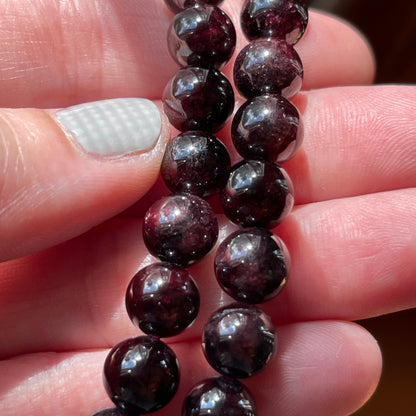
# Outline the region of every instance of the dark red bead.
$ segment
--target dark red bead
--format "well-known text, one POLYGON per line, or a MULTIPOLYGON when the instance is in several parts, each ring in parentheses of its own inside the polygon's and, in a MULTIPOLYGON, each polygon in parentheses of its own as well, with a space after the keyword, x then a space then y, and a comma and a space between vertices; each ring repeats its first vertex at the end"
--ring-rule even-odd
POLYGON ((288 251, 281 241, 268 230, 261 228, 250 228, 236 231, 228 236, 220 245, 215 255, 215 273, 220 285, 230 296, 239 301, 251 304, 261 303, 277 295, 287 282, 289 264, 288 251))
POLYGON ((245 378, 257 374, 269 364, 275 352, 277 341, 274 326, 269 316, 256 306, 241 304, 233 304, 220 309, 211 316, 204 328, 202 345, 208 363, 222 375, 233 378, 245 378))
POLYGON ((168 48, 174 60, 181 66, 192 66, 208 68, 213 67, 220 68, 228 62, 232 55, 235 49, 236 39, 236 34, 234 26, 229 17, 219 7, 198 5, 197 7, 188 8, 176 15, 168 31, 168 48))
POLYGON ((213 248, 218 236, 218 226, 217 217, 208 202, 197 196, 188 194, 186 195, 174 195, 165 197, 154 203, 147 212, 144 219, 143 232, 144 241, 150 253, 164 261, 181 266, 189 265, 203 258, 213 248))
MULTIPOLYGON (((107 408, 109 409, 104 409, 93 414, 92 416, 128 416, 126 412, 121 409, 117 408, 107 408)), ((138 416, 140 415, 135 415, 138 416)))
POLYGON ((274 227, 288 215, 293 207, 294 199, 291 188, 291 182, 285 173, 277 164, 267 161, 258 161, 250 160, 240 162, 232 168, 226 186, 220 193, 220 199, 224 212, 230 220, 239 225, 244 227, 257 226, 268 228, 274 227))
POLYGON ((199 291, 192 277, 186 269, 180 269, 166 263, 154 263, 140 270, 132 279, 128 287, 126 295, 126 307, 131 321, 146 334, 167 337, 177 335, 190 325, 198 314, 200 302, 199 291))
POLYGON ((164 182, 171 191, 175 193, 191 193, 206 198, 211 196, 224 187, 228 177, 228 173, 230 166, 230 158, 226 147, 214 136, 208 133, 200 131, 190 131, 182 134, 171 140, 167 145, 161 166, 161 172, 164 182))
POLYGON ((243 6, 241 14, 241 25, 243 32, 249 40, 251 40, 262 37, 275 37, 286 41, 291 44, 297 43, 304 33, 308 23, 308 12, 306 7, 298 0, 246 0, 243 6))
POLYGON ((240 381, 222 377, 206 379, 198 385, 194 387, 185 400, 182 413, 182 416, 241 416, 257 416, 256 404, 251 394, 245 386, 240 381))
POLYGON ((236 59, 234 66, 234 78, 235 84, 241 94, 247 98, 265 94, 277 94, 289 98, 293 97, 300 89, 302 85, 303 75, 303 67, 299 56, 293 47, 284 41, 277 39, 269 39, 261 38, 251 42, 241 50, 236 59))
POLYGON ((174 127, 183 132, 190 130, 197 130, 215 132, 222 128, 225 124, 232 112, 234 107, 234 93, 231 85, 227 78, 216 69, 207 69, 196 67, 187 67, 179 70, 176 74, 168 83, 164 90, 163 99, 164 110, 170 122, 174 127))
POLYGON ((192 7, 198 4, 202 4, 211 5, 217 6, 223 2, 223 0, 164 0, 167 6, 175 13, 177 13, 187 8, 192 7))
POLYGON ((106 359, 104 366, 104 385, 109 396, 116 405, 127 412, 128 416, 151 413, 165 406, 174 396, 178 388, 180 376, 178 364, 175 353, 163 342, 153 337, 147 336, 143 336, 123 341, 115 346, 110 352, 106 359))
POLYGON ((278 163, 282 163, 293 157, 299 148, 303 140, 303 125, 302 120, 296 107, 283 97, 275 95, 261 95, 253 98, 245 102, 239 109, 234 117, 232 125, 232 136, 234 145, 236 149, 245 159, 266 160, 270 160, 278 163))

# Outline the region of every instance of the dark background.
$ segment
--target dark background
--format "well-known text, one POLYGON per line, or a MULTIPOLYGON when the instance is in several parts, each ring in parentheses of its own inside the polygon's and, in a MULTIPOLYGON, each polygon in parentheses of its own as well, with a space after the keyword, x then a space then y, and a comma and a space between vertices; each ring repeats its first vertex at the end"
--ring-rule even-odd
POLYGON ((416 83, 416 0, 309 0, 310 6, 336 14, 350 21, 366 35, 375 51, 378 69, 376 82, 383 83, 416 83))
MULTIPOLYGON (((336 14, 350 21, 366 35, 374 50, 377 62, 376 83, 416 83, 416 0, 311 0, 310 6, 336 14)), ((384 366, 381 382, 374 396, 364 407, 353 416, 409 416, 416 415, 416 309, 358 322, 369 330, 378 341, 383 352, 384 366)))

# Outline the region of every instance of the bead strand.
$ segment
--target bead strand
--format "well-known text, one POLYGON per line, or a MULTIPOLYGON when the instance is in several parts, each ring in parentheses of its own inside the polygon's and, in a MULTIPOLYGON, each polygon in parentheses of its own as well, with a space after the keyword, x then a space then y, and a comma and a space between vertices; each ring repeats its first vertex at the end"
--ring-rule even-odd
MULTIPOLYGON (((194 55, 203 55, 201 51, 197 54, 191 49, 196 43, 196 47, 207 47, 214 57, 221 55, 212 45, 219 46, 220 51, 226 46, 231 53, 230 42, 235 43, 235 37, 228 18, 223 20, 228 22, 225 27, 221 24, 215 26, 215 36, 211 36, 203 41, 205 29, 199 30, 200 25, 196 23, 197 17, 201 20, 201 11, 207 9, 199 3, 196 7, 185 10, 176 17, 171 27, 176 29, 174 35, 169 37, 169 48, 174 59, 180 64, 190 63, 195 61, 194 55), (177 42, 178 33, 186 33, 180 23, 183 18, 192 29, 189 36, 183 35, 181 40, 177 42), (184 50, 186 56, 191 57, 187 62, 179 59, 175 59, 177 50, 184 50)), ((245 403, 246 410, 256 408, 252 396, 242 383, 235 379, 242 375, 231 372, 226 373, 226 377, 216 377, 204 381, 191 392, 184 404, 183 415, 197 415, 206 404, 202 404, 201 400, 214 398, 212 402, 215 408, 209 410, 214 414, 220 413, 240 411, 241 403, 245 403), (211 396, 221 391, 221 400, 211 396)), ((188 191, 195 188, 193 184, 202 182, 207 173, 221 171, 221 180, 216 182, 216 190, 221 189, 225 186, 228 175, 222 175, 221 163, 211 170, 204 151, 202 158, 199 149, 195 158, 200 162, 196 164, 188 156, 189 152, 185 152, 186 156, 180 158, 180 164, 177 157, 168 157, 174 167, 169 171, 174 172, 174 177, 180 177, 180 182, 188 191), (186 171, 186 178, 182 175, 186 171), (189 165, 195 168, 190 170, 189 165)), ((221 354, 222 350, 219 339, 214 339, 211 333, 210 339, 204 339, 204 350, 212 352, 211 356, 215 357, 215 353, 221 354)), ((183 124, 176 123, 176 114, 187 107, 178 99, 175 103, 179 111, 170 112, 170 106, 165 105, 165 111, 172 123, 179 129, 183 128, 183 124)), ((225 308, 214 315, 205 327, 205 334, 210 326, 214 329, 222 319, 222 315, 227 313, 229 309, 225 308)), ((202 96, 205 101, 212 90, 216 92, 214 97, 215 103, 214 107, 218 106, 219 98, 221 94, 209 80, 202 96)), ((187 132, 172 141, 172 147, 176 153, 184 154, 183 149, 184 145, 178 145, 177 140, 183 143, 183 136, 195 136, 195 132, 187 132)), ((165 102, 172 103, 177 96, 173 92, 169 83, 165 93, 165 102)), ((198 65, 206 65, 210 68, 222 66, 225 62, 218 63, 215 59, 208 59, 198 65)), ((165 179, 165 158, 173 152, 169 145, 162 166, 162 175, 165 179)), ((261 314, 255 318, 263 320, 264 328, 269 328, 271 323, 261 314)), ((207 126, 205 123, 197 127, 216 131, 217 127, 207 126)), ((196 132, 206 140, 207 133, 196 132)), ((244 308, 243 313, 250 314, 254 311, 244 308)), ((195 150, 195 140, 191 141, 190 147, 195 150)), ((165 181, 173 192, 177 189, 170 186, 170 181, 165 181)), ((222 167, 229 167, 229 157, 227 163, 223 163, 222 167)), ((224 14, 215 9, 215 15, 224 14)), ((204 117, 209 116, 210 112, 205 112, 204 117)), ((187 112, 187 118, 194 115, 187 112)), ((262 351, 256 351, 257 358, 262 351)), ((186 128, 194 128, 189 123, 186 128)), ((215 367, 214 363, 208 359, 209 363, 215 367)), ((266 350, 262 354, 270 355, 266 350)), ((216 368, 221 373, 225 373, 220 369, 216 368)), ((232 55, 228 54, 227 60, 232 55)), ((219 143, 217 138, 213 139, 219 143)), ((196 71, 193 67, 192 72, 196 71)), ((194 92, 189 95, 193 96, 194 92)))
POLYGON ((211 366, 223 376, 203 381, 192 390, 184 402, 183 416, 202 416, 210 406, 210 416, 219 416, 229 412, 237 416, 253 416, 257 415, 256 404, 250 392, 238 379, 250 377, 267 367, 275 353, 277 340, 272 320, 255 304, 263 302, 277 295, 286 283, 290 265, 289 253, 283 242, 266 228, 271 228, 284 219, 294 205, 290 179, 277 163, 282 163, 293 157, 300 146, 303 135, 303 128, 299 112, 283 95, 290 98, 300 89, 303 72, 301 61, 290 43, 296 43, 305 32, 307 21, 307 10, 303 5, 290 1, 267 1, 245 0, 241 15, 242 30, 251 42, 238 54, 234 68, 234 80, 239 92, 249 100, 239 108, 233 120, 232 129, 233 143, 239 154, 245 159, 232 168, 226 186, 220 193, 222 206, 229 219, 244 228, 231 234, 220 244, 215 257, 215 273, 220 286, 239 303, 223 307, 211 316, 204 329, 202 345, 205 355, 211 366))
POLYGON ((171 141, 165 153, 161 171, 167 185, 174 193, 155 202, 146 213, 143 226, 143 239, 150 253, 161 260, 142 269, 131 280, 126 293, 126 308, 131 321, 147 335, 122 341, 111 350, 104 364, 104 383, 108 394, 117 407, 99 412, 94 416, 135 416, 154 412, 166 405, 173 397, 179 385, 179 366, 174 351, 159 338, 177 335, 192 323, 198 313, 200 299, 196 284, 189 272, 184 268, 200 260, 213 248, 218 236, 218 223, 212 207, 202 197, 208 197, 223 187, 227 178, 230 159, 226 149, 213 134, 225 124, 232 112, 234 105, 234 95, 230 82, 217 70, 232 56, 235 46, 235 29, 229 17, 214 5, 220 2, 212 0, 203 3, 190 0, 167 0, 167 5, 177 14, 171 28, 169 48, 173 57, 183 66, 167 85, 164 94, 164 106, 171 123, 184 133, 171 141), (202 21, 200 35, 204 36, 204 30, 210 31, 213 25, 219 26, 219 36, 214 36, 218 47, 209 43, 190 54, 184 42, 178 38, 179 32, 186 36, 188 19, 202 21), (179 156, 182 162, 182 174, 178 173, 179 156), (201 159, 205 169, 201 175, 201 159))
MULTIPOLYGON (((239 110, 233 121, 233 141, 238 152, 247 159, 241 162, 228 173, 230 158, 225 147, 213 134, 225 125, 234 108, 234 94, 230 83, 219 70, 232 56, 235 46, 235 30, 229 17, 218 7, 222 0, 164 0, 176 15, 169 31, 168 44, 171 55, 182 67, 166 86, 163 99, 165 112, 173 126, 183 132, 169 143, 162 163, 161 174, 172 195, 162 198, 150 207, 144 219, 143 238, 150 253, 162 261, 143 268, 132 279, 126 292, 126 306, 129 317, 146 335, 122 341, 111 350, 104 365, 104 382, 107 392, 117 407, 97 412, 95 416, 136 416, 153 412, 165 406, 175 394, 179 383, 179 367, 174 351, 159 338, 176 335, 192 324, 199 309, 199 294, 195 281, 185 268, 203 258, 214 247, 218 234, 218 223, 214 212, 205 199, 219 192, 224 211, 232 221, 244 228, 231 235, 220 245, 215 258, 216 275, 221 287, 240 302, 222 308, 213 314, 204 329, 203 348, 208 361, 222 376, 206 380, 191 392, 184 403, 183 416, 201 416, 202 400, 212 397, 214 405, 209 414, 215 416, 233 411, 235 415, 256 416, 256 406, 251 394, 238 379, 257 374, 269 363, 275 351, 276 337, 271 319, 255 305, 276 295, 285 284, 288 272, 288 254, 284 244, 266 228, 271 228, 288 214, 293 203, 290 181, 278 165, 294 155, 301 140, 301 121, 297 110, 287 100, 274 94, 294 95, 300 87, 301 63, 290 44, 270 37, 281 36, 283 25, 279 23, 279 35, 268 33, 266 39, 255 39, 265 34, 246 35, 254 39, 251 44, 261 41, 264 54, 273 57, 253 74, 268 80, 277 78, 279 82, 263 89, 261 80, 256 81, 251 92, 245 94, 249 100, 239 110), (247 278, 235 279, 234 275, 244 275, 240 269, 229 268, 230 251, 247 250, 247 241, 257 243, 256 250, 245 255, 245 276, 257 276, 254 282, 247 278), (252 118, 253 107, 263 119, 270 118, 249 134, 236 134, 247 128, 247 115, 252 118), (259 155, 246 154, 241 143, 253 138, 259 155), (231 330, 240 329, 224 343, 218 329, 225 326, 231 330), (276 73, 273 53, 288 64, 276 73), (278 146, 265 139, 271 130, 279 140, 278 146), (264 41, 276 44, 275 51, 265 48, 264 41), (232 198, 243 189, 250 197, 232 198), (263 280, 260 292, 258 279, 260 275, 263 280), (222 400, 212 396, 220 392, 222 400)), ((306 25, 286 18, 287 27, 291 27, 291 39, 299 40, 306 25)), ((268 17, 278 3, 296 10, 301 2, 269 0, 268 17)), ((237 82, 250 68, 238 72, 244 65, 237 64, 234 71, 235 83, 242 94, 247 84, 237 82)), ((257 1, 245 1, 245 8, 249 8, 257 1)), ((236 63, 245 50, 252 51, 250 44, 238 55, 236 63)), ((265 19, 255 17, 260 26, 265 19)), ((245 18, 243 9, 242 17, 243 31, 245 18)))

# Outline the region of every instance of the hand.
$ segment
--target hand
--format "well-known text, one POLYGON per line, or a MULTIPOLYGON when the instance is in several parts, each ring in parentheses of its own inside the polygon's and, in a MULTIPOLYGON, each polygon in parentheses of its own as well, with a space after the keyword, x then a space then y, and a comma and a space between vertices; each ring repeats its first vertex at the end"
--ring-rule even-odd
MULTIPOLYGON (((120 341, 138 334, 124 310, 124 293, 129 280, 139 268, 152 261, 141 240, 141 215, 163 189, 159 180, 154 186, 169 128, 165 120, 159 141, 152 149, 117 158, 94 157, 73 146, 49 112, 25 107, 55 109, 82 102, 128 96, 147 97, 158 103, 166 81, 177 70, 165 47, 166 30, 172 16, 160 0, 64 1, 0 0, 1 27, 0 88, 0 110, 0 208, 0 334, 0 415, 24 414, 28 416, 69 416, 88 415, 111 404, 104 391, 101 379, 103 363, 109 348, 120 341)), ((263 306, 278 326, 279 345, 275 360, 266 371, 246 381, 259 406, 259 415, 349 415, 361 406, 373 392, 381 371, 381 356, 376 342, 369 333, 350 321, 416 306, 416 205, 415 86, 368 86, 375 72, 371 52, 361 37, 348 25, 328 16, 311 11, 309 30, 297 47, 305 66, 304 90, 295 99, 304 116, 305 140, 301 152, 285 166, 295 185, 297 205, 293 213, 276 230, 290 249, 293 267, 290 281, 281 295, 263 306)), ((203 293, 201 314, 193 326, 172 342, 182 367, 181 387, 174 401, 157 414, 177 415, 186 392, 197 382, 214 374, 202 357, 199 336, 203 324, 210 313, 228 300, 214 281, 211 256, 190 269, 203 293)), ((226 0, 223 7, 236 23, 241 1, 226 0)), ((231 227, 224 219, 221 232, 224 236, 231 227)), ((223 139, 228 141, 228 129, 223 130, 223 139)))

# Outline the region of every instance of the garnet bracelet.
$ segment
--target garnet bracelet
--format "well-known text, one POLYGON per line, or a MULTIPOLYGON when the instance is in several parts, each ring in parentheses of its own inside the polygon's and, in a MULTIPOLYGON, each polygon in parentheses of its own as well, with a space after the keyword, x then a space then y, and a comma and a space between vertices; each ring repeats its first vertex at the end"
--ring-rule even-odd
POLYGON ((303 125, 297 108, 289 101, 301 88, 303 73, 302 63, 293 46, 304 34, 309 19, 305 2, 298 0, 245 0, 241 13, 241 28, 249 42, 237 55, 234 66, 234 83, 238 93, 246 99, 234 115, 231 128, 233 144, 242 159, 232 167, 227 149, 214 134, 226 124, 234 110, 235 99, 232 84, 219 70, 232 58, 236 43, 236 32, 232 21, 218 6, 222 0, 165 0, 166 4, 175 14, 168 33, 168 49, 180 68, 166 86, 163 96, 164 111, 175 128, 182 132, 168 143, 161 167, 161 175, 172 194, 157 201, 146 212, 143 227, 143 239, 150 253, 160 260, 140 270, 131 280, 126 293, 126 309, 131 320, 145 335, 119 342, 110 352, 104 364, 104 382, 107 393, 117 407, 100 411, 93 416, 138 416, 154 412, 165 406, 175 396, 180 380, 179 363, 173 350, 161 339, 179 334, 192 324, 199 312, 200 296, 197 285, 187 268, 207 255, 216 244, 219 230, 216 214, 207 199, 217 193, 225 215, 240 228, 224 239, 217 248, 213 265, 219 286, 236 301, 212 313, 203 330, 202 346, 206 359, 219 376, 201 381, 186 397, 182 409, 174 413, 183 416, 257 416, 254 397, 240 380, 259 373, 270 363, 276 351, 277 337, 271 318, 256 305, 275 297, 287 283, 291 260, 284 243, 270 230, 283 220, 293 207, 294 199, 290 179, 280 165, 295 155, 302 141, 303 125))

